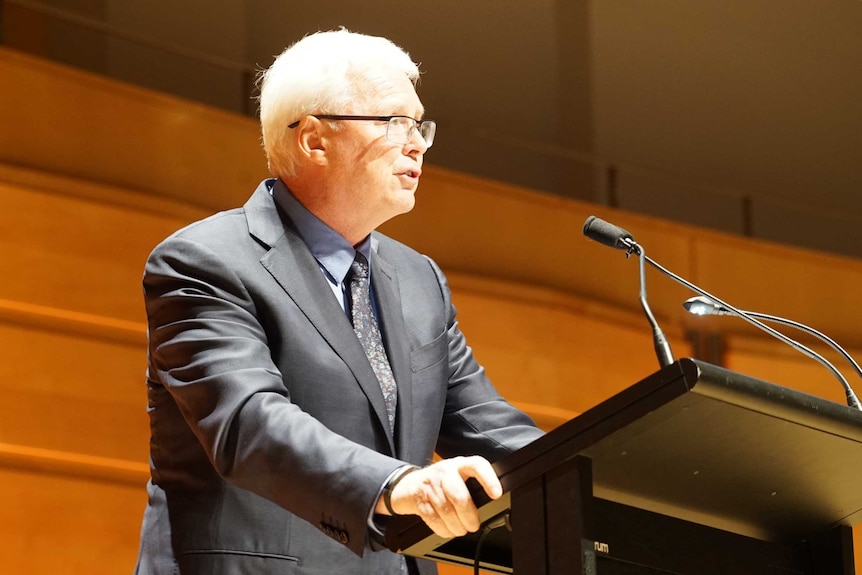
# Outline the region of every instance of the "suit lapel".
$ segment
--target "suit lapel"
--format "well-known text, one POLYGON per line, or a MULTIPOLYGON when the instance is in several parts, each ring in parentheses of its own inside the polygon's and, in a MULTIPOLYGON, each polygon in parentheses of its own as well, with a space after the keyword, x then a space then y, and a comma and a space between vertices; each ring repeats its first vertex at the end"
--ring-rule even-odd
POLYGON ((394 267, 372 250, 372 280, 376 296, 382 333, 389 360, 397 385, 396 445, 399 458, 409 460, 408 449, 410 444, 408 440, 412 427, 412 373, 409 344, 404 336, 406 332, 397 277, 394 267))
POLYGON ((371 405, 388 439, 391 453, 395 454, 395 444, 389 427, 383 395, 376 377, 346 315, 335 298, 318 264, 288 218, 278 211, 268 191, 259 188, 245 206, 250 233, 271 248, 260 260, 264 268, 268 271, 316 329, 351 370, 371 405))

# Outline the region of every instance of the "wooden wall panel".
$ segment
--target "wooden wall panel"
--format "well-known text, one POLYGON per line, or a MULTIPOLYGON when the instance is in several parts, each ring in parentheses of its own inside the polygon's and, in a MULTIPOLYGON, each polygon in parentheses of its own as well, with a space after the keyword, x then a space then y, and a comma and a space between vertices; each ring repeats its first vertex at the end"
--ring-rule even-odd
MULTIPOLYGON (((826 333, 844 347, 862 348, 862 331, 858 327, 862 321, 862 307, 859 296, 859 287, 862 283, 862 260, 763 242, 753 242, 719 234, 703 233, 697 243, 695 256, 699 262, 698 279, 704 288, 714 288, 718 296, 741 308, 785 317, 801 322, 826 333)), ((738 332, 752 334, 751 330, 736 329, 743 323, 725 326, 738 332)), ((790 330, 787 335, 801 336, 801 332, 790 330)))
POLYGON ((141 299, 141 278, 146 257, 155 244, 182 224, 181 219, 152 214, 146 211, 66 194, 62 189, 51 191, 34 190, 0 183, 3 210, 0 217, 0 271, 4 280, 0 285, 0 298, 126 320, 144 321, 141 299))
MULTIPOLYGON (((0 351, 6 361, 0 363, 0 521, 0 565, 21 573, 83 572, 96 574, 132 571, 145 496, 147 433, 145 410, 145 332, 140 280, 145 258, 155 244, 182 225, 219 209, 241 205, 266 172, 256 122, 72 70, 0 49, 0 262, 0 351)), ((553 427, 656 369, 650 333, 638 302, 638 262, 581 236, 582 221, 592 213, 627 228, 659 263, 733 303, 809 322, 854 349, 862 349, 856 288, 862 276, 862 262, 749 240, 546 195, 435 168, 430 154, 414 211, 385 225, 383 230, 435 258, 449 276, 461 323, 478 356, 505 396, 528 411, 545 429, 553 427)), ((650 302, 679 357, 692 353, 686 330, 713 331, 726 340, 724 360, 730 368, 840 401, 843 393, 822 368, 758 335, 739 320, 692 318, 681 309, 688 291, 648 268, 650 302)), ((862 551, 857 529, 857 558, 862 551)))
POLYGON ((42 328, 0 323, 0 341, 4 356, 15 360, 0 362, 0 442, 145 462, 147 457, 148 424, 146 414, 147 401, 145 379, 146 360, 144 333, 134 343, 102 340, 80 335, 46 330, 42 328))
POLYGON ((0 97, 0 162, 37 169, 181 200, 193 205, 227 207, 242 201, 251 187, 267 174, 265 158, 260 148, 260 133, 255 120, 86 73, 0 47, 0 76, 3 86, 0 97))
MULTIPOLYGON (((650 255, 678 273, 689 275, 689 236, 681 232, 682 227, 577 201, 553 197, 428 166, 424 171, 414 210, 385 224, 382 229, 436 259, 444 269, 534 287, 541 287, 581 296, 638 314, 638 265, 635 258, 627 260, 624 253, 589 240, 581 232, 587 216, 595 215, 624 227, 633 233, 650 255)), ((649 269, 647 276, 651 303, 659 317, 679 318, 677 310, 688 292, 649 269)))
MULTIPOLYGON (((745 336, 731 336, 727 338, 726 364, 731 369, 773 382, 781 382, 785 385, 804 392, 840 403, 846 404, 844 388, 835 376, 825 366, 780 342, 745 336)), ((812 343, 806 339, 804 344, 833 364, 847 379, 858 396, 862 392, 859 377, 839 354, 822 345, 812 343)), ((846 350, 854 357, 860 357, 860 351, 851 348, 846 350)))
MULTIPOLYGON (((641 314, 626 314, 581 298, 547 290, 481 280, 453 273, 449 278, 461 326, 475 350, 477 357, 486 367, 489 376, 503 395, 513 402, 531 406, 542 418, 540 406, 555 407, 574 416, 659 369, 646 319, 641 314)), ((690 344, 673 331, 667 332, 677 358, 691 355, 690 344)))
POLYGON ((0 564, 4 572, 25 575, 50 574, 76 574, 105 575, 132 572, 140 528, 140 517, 146 503, 145 481, 137 483, 120 483, 5 467, 0 466, 0 490, 3 494, 3 503, 0 507, 0 522, 3 526, 0 539, 0 564))

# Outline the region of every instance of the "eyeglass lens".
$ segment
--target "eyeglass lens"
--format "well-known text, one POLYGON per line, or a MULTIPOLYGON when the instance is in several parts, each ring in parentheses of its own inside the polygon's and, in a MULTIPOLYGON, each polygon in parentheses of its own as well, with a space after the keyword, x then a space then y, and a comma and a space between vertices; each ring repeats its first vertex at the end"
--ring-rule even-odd
POLYGON ((432 147, 436 126, 433 121, 427 121, 417 122, 412 118, 404 116, 397 116, 390 119, 387 129, 387 135, 394 143, 406 144, 410 142, 414 132, 417 128, 427 147, 432 147))

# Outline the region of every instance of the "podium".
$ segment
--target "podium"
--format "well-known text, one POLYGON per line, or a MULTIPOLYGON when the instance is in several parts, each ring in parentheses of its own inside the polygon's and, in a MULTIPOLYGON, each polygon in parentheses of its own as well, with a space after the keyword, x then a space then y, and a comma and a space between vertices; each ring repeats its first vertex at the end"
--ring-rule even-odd
POLYGON ((477 561, 482 570, 520 575, 715 574, 753 575, 778 574, 854 575, 851 526, 862 521, 862 413, 858 410, 696 360, 684 358, 633 385, 494 464, 504 489, 504 496, 491 502, 480 489, 472 489, 482 520, 496 527, 453 539, 439 538, 416 516, 395 517, 386 532, 387 547, 408 555, 468 566, 477 561))

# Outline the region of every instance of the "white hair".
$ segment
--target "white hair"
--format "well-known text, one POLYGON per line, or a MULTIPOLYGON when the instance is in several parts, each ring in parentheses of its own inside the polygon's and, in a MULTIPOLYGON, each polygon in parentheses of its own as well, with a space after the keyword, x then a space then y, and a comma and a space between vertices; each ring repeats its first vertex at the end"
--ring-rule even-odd
POLYGON ((278 56, 270 68, 260 75, 260 119, 264 146, 271 173, 281 177, 293 175, 296 167, 297 152, 293 138, 287 137, 290 130, 287 126, 310 114, 344 114, 351 104, 376 84, 395 74, 404 74, 415 86, 419 77, 419 69, 406 52, 387 39, 340 30, 320 32, 305 37, 288 48, 278 56))

